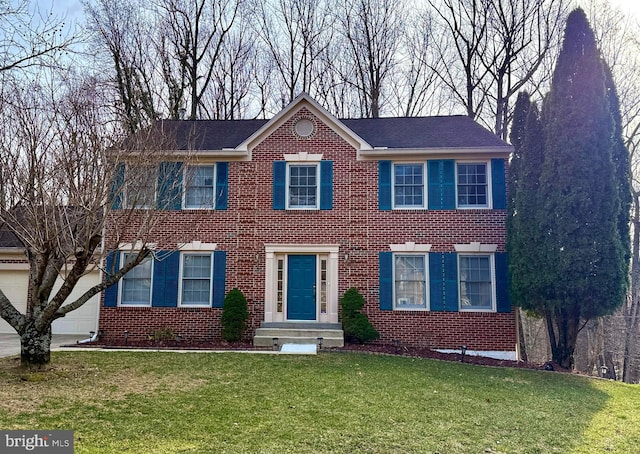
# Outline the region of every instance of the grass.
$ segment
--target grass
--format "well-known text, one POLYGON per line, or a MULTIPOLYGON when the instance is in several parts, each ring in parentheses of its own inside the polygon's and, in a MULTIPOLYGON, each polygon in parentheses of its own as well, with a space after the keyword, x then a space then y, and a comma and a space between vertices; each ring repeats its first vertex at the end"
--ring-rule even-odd
POLYGON ((430 360, 348 353, 310 356, 186 353, 67 352, 53 354, 51 371, 35 376, 18 368, 16 359, 0 359, 0 429, 74 429, 76 453, 494 453, 640 453, 640 387, 556 373, 484 367, 430 360))

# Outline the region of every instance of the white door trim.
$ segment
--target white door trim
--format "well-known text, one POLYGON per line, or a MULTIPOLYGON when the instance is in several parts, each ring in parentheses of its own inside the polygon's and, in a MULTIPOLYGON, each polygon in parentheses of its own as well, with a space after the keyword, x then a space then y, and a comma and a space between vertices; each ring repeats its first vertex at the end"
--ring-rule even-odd
MULTIPOLYGON (((303 254, 323 256, 327 259, 327 308, 326 313, 319 312, 317 322, 332 323, 338 323, 338 285, 339 245, 335 244, 329 245, 307 244, 265 244, 265 322, 275 322, 286 321, 286 307, 282 306, 282 311, 278 312, 278 303, 277 257, 292 254, 303 254)), ((285 286, 286 289, 286 282, 282 282, 285 286)))

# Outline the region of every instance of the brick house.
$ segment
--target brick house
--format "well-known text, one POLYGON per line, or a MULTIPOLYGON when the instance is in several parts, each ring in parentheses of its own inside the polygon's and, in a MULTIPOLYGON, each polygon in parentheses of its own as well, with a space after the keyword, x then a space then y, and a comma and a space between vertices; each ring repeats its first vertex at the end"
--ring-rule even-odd
MULTIPOLYGON (((511 146, 465 116, 339 120, 303 93, 271 120, 195 121, 164 121, 161 125, 175 137, 175 148, 157 169, 158 175, 171 174, 179 195, 159 214, 164 218, 155 233, 156 253, 104 292, 98 323, 104 339, 143 338, 154 331, 167 328, 186 339, 205 342, 220 339, 220 315, 225 293, 237 286, 248 299, 250 316, 247 337, 257 345, 270 345, 276 336, 281 344, 294 335, 314 341, 321 335, 326 345, 342 344, 339 298, 349 287, 356 287, 366 299, 364 310, 386 344, 394 342, 457 352, 463 344, 471 351, 497 357, 515 358, 516 339, 515 316, 508 299, 505 241, 506 196, 505 173, 511 146), (191 148, 191 162, 181 161, 191 148)), ((126 251, 110 254, 106 268, 126 261, 126 251)), ((157 185, 156 204, 164 198, 162 184, 157 185)), ((122 172, 134 171, 123 164, 122 172)))

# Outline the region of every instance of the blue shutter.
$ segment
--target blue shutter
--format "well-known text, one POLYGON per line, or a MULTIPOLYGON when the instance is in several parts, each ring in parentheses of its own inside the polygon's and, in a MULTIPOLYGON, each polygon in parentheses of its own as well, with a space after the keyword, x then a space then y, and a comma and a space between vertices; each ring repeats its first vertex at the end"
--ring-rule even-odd
POLYGON ((429 253, 429 283, 430 311, 444 311, 444 293, 443 270, 443 253, 429 253))
POLYGON ((218 162, 216 165, 216 192, 215 209, 220 210, 226 210, 228 207, 228 162, 218 162))
POLYGON ((392 205, 391 201, 392 195, 391 187, 392 175, 392 165, 391 161, 378 161, 378 198, 379 210, 391 210, 392 205))
POLYGON ((455 166, 455 160, 442 160, 442 209, 449 210, 454 210, 456 207, 456 189, 455 166))
POLYGON ((329 160, 320 162, 320 210, 332 210, 333 192, 332 184, 333 176, 333 162, 329 160))
POLYGON ((123 189, 125 174, 125 163, 118 163, 115 169, 114 175, 110 190, 109 199, 111 204, 111 208, 115 210, 123 208, 123 189))
POLYGON ((455 312, 459 311, 458 278, 458 258, 456 253, 443 253, 444 298, 444 311, 455 312))
POLYGON ((506 190, 505 167, 505 159, 491 159, 491 166, 492 186, 493 206, 494 209, 506 209, 506 190))
POLYGON ((496 306, 497 312, 507 313, 511 311, 511 306, 509 298, 508 266, 508 257, 507 253, 496 253, 495 256, 496 296, 496 306))
POLYGON ((455 195, 455 160, 431 160, 427 162, 428 170, 428 209, 447 210, 455 209, 456 204, 455 195))
MULTIPOLYGON (((105 279, 111 278, 111 275, 119 270, 120 252, 118 251, 112 251, 107 254, 106 260, 105 271, 105 279)), ((104 307, 116 307, 117 303, 118 287, 119 283, 117 282, 104 290, 104 307)))
POLYGON ((273 196, 272 205, 274 210, 285 210, 286 185, 286 161, 274 161, 273 166, 273 196))
POLYGON ((379 306, 380 310, 393 310, 393 252, 379 252, 379 306))
POLYGON ((214 251, 213 256, 213 307, 223 307, 225 295, 226 275, 226 251, 214 251))
POLYGON ((157 208, 163 210, 180 210, 182 199, 182 162, 160 162, 158 169, 158 187, 157 208))
POLYGON ((179 252, 157 251, 153 266, 152 295, 152 307, 177 307, 179 264, 180 256, 179 252))

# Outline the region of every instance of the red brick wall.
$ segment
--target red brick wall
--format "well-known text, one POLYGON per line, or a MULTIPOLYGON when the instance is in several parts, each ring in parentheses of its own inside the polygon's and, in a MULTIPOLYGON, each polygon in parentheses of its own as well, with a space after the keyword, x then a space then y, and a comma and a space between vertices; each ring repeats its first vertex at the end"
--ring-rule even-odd
MULTIPOLYGON (((456 313, 405 311, 379 311, 378 306, 378 252, 389 251, 389 245, 410 242, 432 245, 432 252, 453 252, 453 244, 475 242, 498 244, 498 251, 504 251, 506 211, 502 210, 476 210, 436 211, 430 210, 378 211, 378 161, 356 161, 356 150, 329 128, 317 120, 317 131, 311 138, 303 139, 292 134, 294 116, 253 150, 251 162, 229 162, 229 209, 224 211, 165 211, 153 235, 160 249, 174 249, 178 242, 200 241, 217 243, 219 250, 227 251, 227 291, 237 286, 249 300, 250 320, 249 339, 264 317, 264 289, 265 283, 264 244, 340 244, 339 293, 355 285, 367 300, 364 311, 380 332, 384 343, 399 339, 408 344, 442 348, 458 348, 462 343, 475 350, 513 350, 516 340, 513 313, 456 313), (285 211, 272 210, 272 183, 273 161, 283 159, 283 153, 323 153, 323 159, 333 161, 333 210, 285 211)), ((106 334, 127 330, 134 335, 145 335, 155 329, 170 327, 174 332, 208 340, 219 336, 219 309, 191 310, 175 308, 140 309, 102 308, 99 327, 106 334)), ((311 116, 304 109, 301 114, 311 116)))

